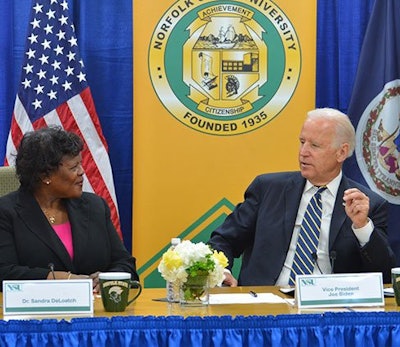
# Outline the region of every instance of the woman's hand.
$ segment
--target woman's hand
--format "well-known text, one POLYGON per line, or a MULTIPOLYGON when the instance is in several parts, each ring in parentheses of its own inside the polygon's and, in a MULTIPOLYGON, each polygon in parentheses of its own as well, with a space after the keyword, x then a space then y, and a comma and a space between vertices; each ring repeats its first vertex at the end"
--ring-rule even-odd
POLYGON ((80 279, 88 279, 91 278, 87 275, 82 275, 74 274, 70 272, 60 271, 55 271, 53 272, 49 272, 47 278, 49 280, 61 280, 80 279))
POLYGON ((88 279, 91 278, 87 275, 82 275, 74 274, 70 273, 70 275, 68 279, 88 279))
POLYGON ((98 294, 99 292, 100 294, 100 286, 99 279, 98 274, 99 276, 100 271, 98 271, 88 276, 93 280, 93 292, 98 294))

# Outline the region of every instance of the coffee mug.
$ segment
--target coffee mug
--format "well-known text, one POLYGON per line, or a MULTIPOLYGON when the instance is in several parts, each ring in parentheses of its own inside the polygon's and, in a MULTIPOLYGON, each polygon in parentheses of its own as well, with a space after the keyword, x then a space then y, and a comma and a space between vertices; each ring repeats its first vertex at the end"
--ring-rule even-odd
POLYGON ((391 271, 392 280, 392 284, 397 305, 399 305, 400 307, 400 267, 396 267, 398 268, 392 268, 391 271))
POLYGON ((141 293, 142 289, 140 282, 131 279, 131 274, 126 272, 103 272, 99 274, 100 290, 102 301, 105 311, 112 312, 121 312, 125 310, 128 305, 129 305, 137 299, 141 293), (137 290, 132 298, 129 298, 130 290, 132 288, 136 288, 137 290))

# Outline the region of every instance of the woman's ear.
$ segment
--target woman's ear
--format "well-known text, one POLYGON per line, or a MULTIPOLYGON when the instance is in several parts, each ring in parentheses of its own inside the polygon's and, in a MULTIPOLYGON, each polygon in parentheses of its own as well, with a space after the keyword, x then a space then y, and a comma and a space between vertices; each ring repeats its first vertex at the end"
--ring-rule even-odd
POLYGON ((51 183, 51 178, 48 176, 41 176, 40 179, 41 180, 43 184, 48 185, 51 183))

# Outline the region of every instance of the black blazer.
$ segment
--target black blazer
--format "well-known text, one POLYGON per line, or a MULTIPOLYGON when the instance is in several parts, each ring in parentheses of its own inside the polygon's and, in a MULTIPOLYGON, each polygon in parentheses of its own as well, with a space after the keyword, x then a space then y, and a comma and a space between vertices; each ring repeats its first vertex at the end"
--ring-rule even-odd
POLYGON ((111 221, 109 208, 105 201, 97 195, 84 192, 80 199, 65 200, 72 231, 74 253, 74 257, 72 261, 63 244, 49 223, 32 194, 21 189, 0 198, 0 280, 46 279, 49 272, 49 263, 53 263, 55 271, 71 271, 72 273, 89 275, 97 271, 122 271, 131 273, 133 279, 139 279, 136 271, 135 260, 122 243, 111 221))
MULTIPOLYGON (((245 200, 237 206, 220 227, 215 230, 211 235, 209 243, 213 248, 224 252, 228 258, 231 267, 234 259, 243 255, 241 269, 238 281, 240 285, 274 285, 280 274, 288 251, 302 194, 306 181, 299 172, 285 172, 260 175, 251 183, 245 193, 245 200)), ((388 202, 364 186, 343 176, 338 191, 331 222, 329 241, 329 252, 336 251, 333 273, 383 272, 384 283, 390 283, 390 272, 395 263, 395 257, 389 245, 386 234, 387 224, 388 202), (374 222, 374 230, 368 243, 361 248, 357 239, 351 228, 352 222, 347 216, 342 205, 344 191, 351 187, 356 187, 370 197, 370 207, 369 218, 374 222)))

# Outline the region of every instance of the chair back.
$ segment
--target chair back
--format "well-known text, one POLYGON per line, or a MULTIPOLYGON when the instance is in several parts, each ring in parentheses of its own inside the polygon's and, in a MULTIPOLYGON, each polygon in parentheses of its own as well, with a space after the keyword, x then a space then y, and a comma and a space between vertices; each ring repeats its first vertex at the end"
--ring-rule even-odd
POLYGON ((7 166, 0 166, 0 196, 2 196, 10 192, 14 191, 18 189, 20 185, 20 183, 16 175, 16 172, 15 167, 7 166))

